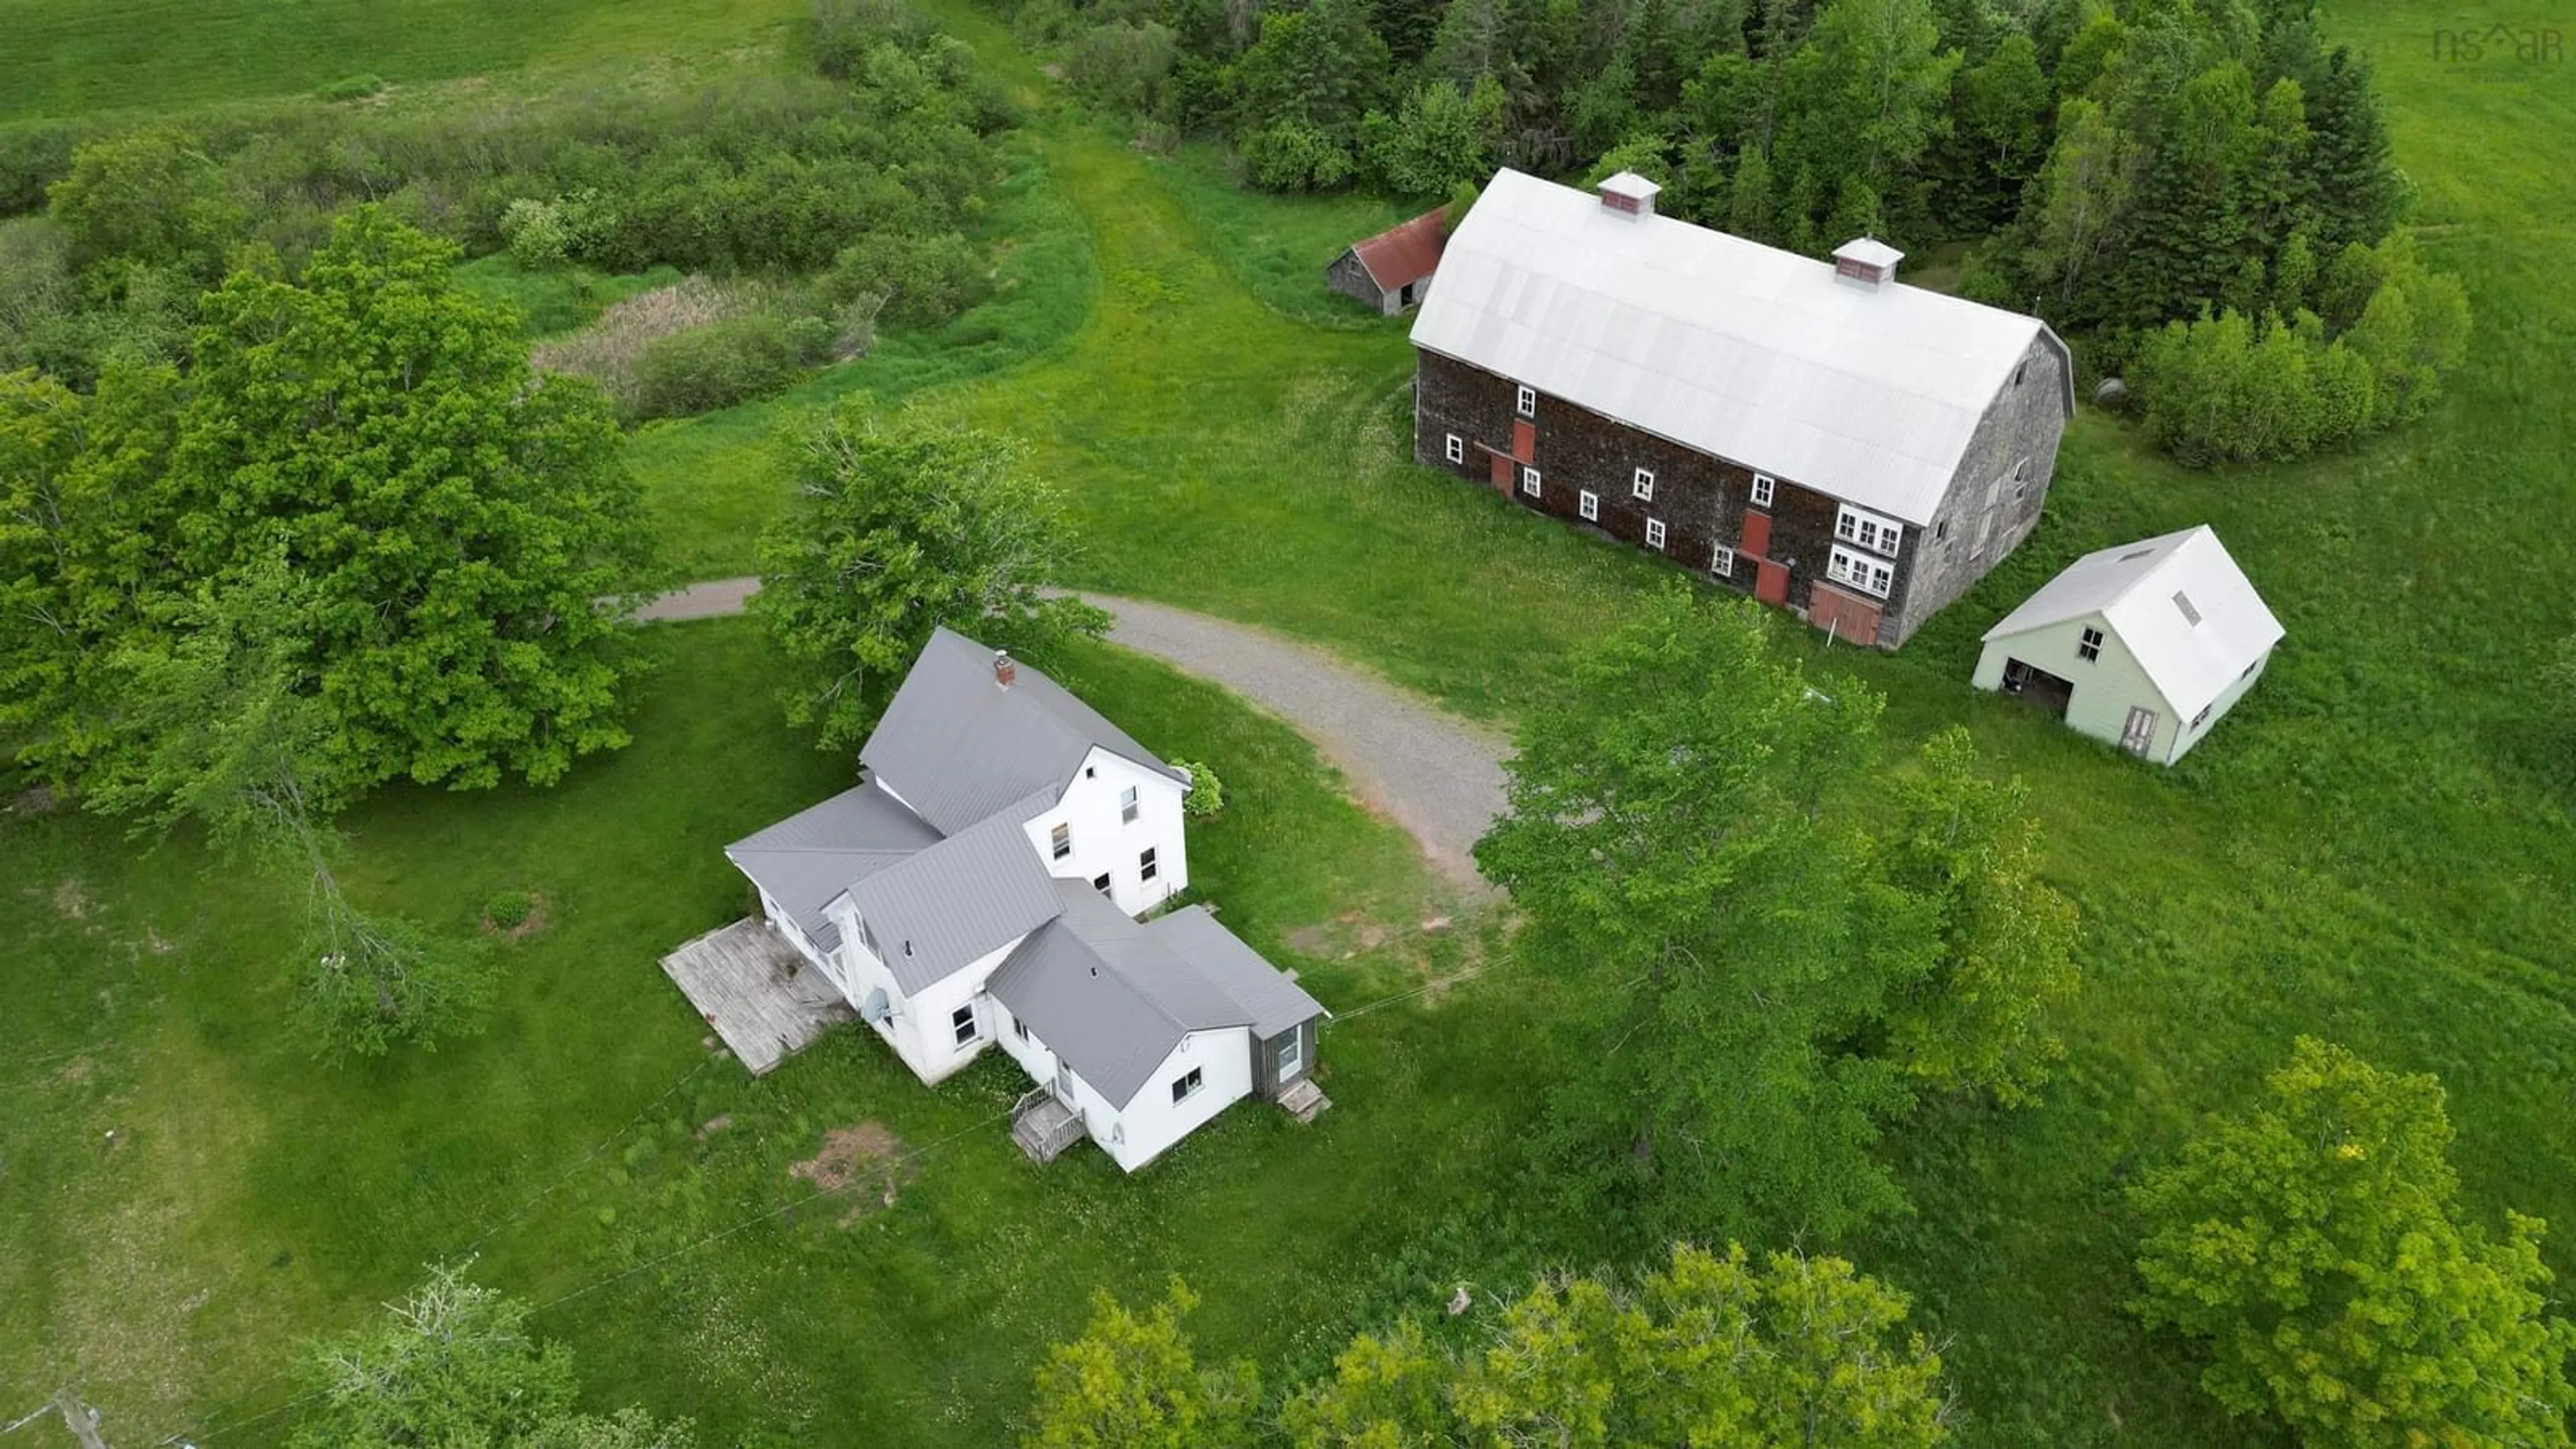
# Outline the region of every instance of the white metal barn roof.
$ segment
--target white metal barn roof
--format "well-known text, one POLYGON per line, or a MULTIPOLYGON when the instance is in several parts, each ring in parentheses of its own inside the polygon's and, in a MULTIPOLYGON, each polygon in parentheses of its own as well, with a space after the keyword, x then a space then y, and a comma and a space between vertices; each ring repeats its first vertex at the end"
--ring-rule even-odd
POLYGON ((1892 282, 1879 288, 1836 279, 1834 266, 1671 218, 1618 216, 1593 195, 1507 169, 1497 174, 1449 239, 1438 278, 1410 334, 1416 345, 1486 369, 1648 431, 1912 523, 1929 524, 1979 420, 2045 326, 2037 319, 1892 282))
POLYGON ((2174 708, 2187 717, 2210 704, 2286 633, 2212 530, 2206 525, 2091 553, 2074 562, 1982 636, 1988 642, 2098 613, 2174 708))

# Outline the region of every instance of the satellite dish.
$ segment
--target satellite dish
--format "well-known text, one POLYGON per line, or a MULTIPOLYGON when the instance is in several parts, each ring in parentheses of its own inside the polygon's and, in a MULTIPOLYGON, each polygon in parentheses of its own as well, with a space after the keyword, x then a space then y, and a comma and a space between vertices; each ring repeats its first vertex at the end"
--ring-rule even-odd
POLYGON ((870 991, 861 1007, 861 1018, 870 1023, 883 1023, 890 1020, 891 1013, 888 995, 882 987, 870 991))

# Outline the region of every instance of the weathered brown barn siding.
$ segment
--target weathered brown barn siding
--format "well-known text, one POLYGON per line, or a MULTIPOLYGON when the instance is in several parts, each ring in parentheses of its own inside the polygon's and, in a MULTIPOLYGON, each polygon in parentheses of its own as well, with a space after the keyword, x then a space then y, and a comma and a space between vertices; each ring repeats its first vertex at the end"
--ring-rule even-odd
POLYGON ((1317 1023, 1309 1020, 1293 1030, 1300 1042, 1300 1062, 1297 1071, 1284 1080, 1279 1077, 1279 1061, 1282 1046, 1292 1033, 1286 1031, 1271 1039, 1254 1038, 1252 1042, 1254 1092, 1259 1099, 1276 1101, 1287 1089, 1312 1075, 1317 1045, 1317 1023))
MULTIPOLYGON (((1561 399, 1540 395, 1529 463, 1540 470, 1542 495, 1531 500, 1514 480, 1513 501, 1645 549, 1646 520, 1660 517, 1668 529, 1662 553, 1679 566, 1707 578, 1716 544, 1741 550, 1755 470, 1643 431, 1561 399), (1632 498, 1634 471, 1642 466, 1657 474, 1652 502, 1632 498), (1599 495, 1599 520, 1588 525, 1579 517, 1579 494, 1587 488, 1599 495)), ((2044 337, 2033 344, 2020 385, 2006 387, 1981 422, 1931 530, 1908 524, 1887 598, 1846 591, 1880 610, 1875 645, 1893 649, 2027 536, 2042 507, 2062 428, 2063 360, 2044 337), (2012 498, 2011 469, 2022 457, 2029 460, 2028 481, 2019 500, 2012 498), (1981 553, 1974 546, 1989 507, 1993 510, 1993 533, 1981 553)), ((1469 364, 1417 348, 1416 461, 1488 486, 1491 452, 1511 452, 1517 383, 1469 364), (1446 437, 1454 432, 1466 444, 1463 462, 1446 460, 1446 437)), ((1776 474, 1767 557, 1789 570, 1787 607, 1804 617, 1827 578, 1839 500, 1776 474)), ((1750 593, 1757 575, 1753 557, 1743 554, 1723 584, 1750 593)))
POLYGON ((1351 297, 1386 315, 1398 309, 1389 305, 1389 298, 1379 288, 1359 259, 1356 249, 1348 249, 1327 268, 1328 284, 1331 290, 1351 297))

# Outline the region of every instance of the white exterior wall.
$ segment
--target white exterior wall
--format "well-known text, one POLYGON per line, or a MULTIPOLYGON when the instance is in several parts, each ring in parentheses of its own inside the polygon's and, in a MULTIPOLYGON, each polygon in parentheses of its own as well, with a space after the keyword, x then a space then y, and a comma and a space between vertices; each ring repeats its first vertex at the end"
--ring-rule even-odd
POLYGON ((835 902, 831 912, 843 935, 836 970, 826 970, 854 1006, 862 1007, 872 990, 885 990, 892 1010, 887 1021, 871 1024, 923 1082, 933 1085, 963 1068, 993 1040, 996 1009, 981 993, 990 975, 1017 944, 1016 939, 909 997, 899 988, 889 968, 862 944, 856 912, 845 898, 835 902), (962 1047, 954 1042, 952 1014, 959 1006, 974 1006, 979 1030, 975 1039, 962 1047))
POLYGON ((1186 790, 1179 780, 1095 746, 1068 785, 1056 806, 1025 824, 1030 844, 1052 876, 1090 881, 1105 873, 1111 877, 1111 899, 1130 916, 1140 915, 1188 886, 1182 805, 1186 790), (1052 857, 1051 833, 1058 823, 1070 826, 1071 855, 1061 861, 1052 857), (1139 818, 1132 823, 1121 820, 1120 793, 1132 785, 1138 790, 1139 818), (1157 877, 1149 883, 1140 879, 1139 854, 1149 847, 1156 850, 1157 877))
MULTIPOLYGON (((1126 1172, 1136 1171, 1252 1091, 1252 1041, 1247 1027, 1192 1032, 1161 1065, 1122 1110, 1076 1074, 1073 1078, 1073 1104, 1094 1143, 1126 1172), (1202 1088, 1180 1104, 1171 1102, 1171 1085, 1194 1067, 1202 1070, 1202 1088)), ((986 1000, 994 1037, 1036 1085, 1055 1085, 1059 1058, 1035 1033, 1021 1040, 1005 1007, 986 1000)))
POLYGON ((2132 707, 2157 711, 2155 730, 2143 759, 2166 764, 2174 757, 2175 738, 2185 723, 2099 613, 2066 620, 1985 643, 1974 679, 1977 688, 1999 690, 2008 657, 2068 680, 2074 685, 2065 719, 2068 726, 2118 747, 2132 707), (2077 654, 2083 629, 2100 629, 2105 637, 2098 659, 2086 661, 2077 654))
POLYGON ((2177 761, 2209 734, 2234 706, 2266 672, 2272 651, 2267 650, 2254 664, 2250 672, 2244 673, 2217 697, 2199 729, 2191 729, 2186 719, 2171 748, 2166 763, 2177 761))

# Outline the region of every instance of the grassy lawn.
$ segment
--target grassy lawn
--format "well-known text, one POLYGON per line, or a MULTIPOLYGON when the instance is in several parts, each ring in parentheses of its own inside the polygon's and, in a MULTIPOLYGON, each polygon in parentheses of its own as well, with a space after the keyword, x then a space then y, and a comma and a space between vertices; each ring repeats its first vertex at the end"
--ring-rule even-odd
POLYGON ((459 78, 530 65, 695 54, 773 42, 788 22, 810 10, 804 0, 406 0, 393 5, 357 0, 116 0, 0 0, 0 120, 111 110, 169 110, 212 102, 307 92, 343 78, 372 73, 396 85, 459 78))
MULTIPOLYGON (((651 958, 740 906, 716 845, 836 787, 847 771, 778 726, 772 662, 745 626, 677 628, 628 750, 550 793, 386 796, 353 821, 362 893, 445 926, 509 885, 543 892, 553 924, 511 953, 508 1008, 487 1038, 352 1073, 314 1068, 273 1036, 285 898, 62 813, 0 820, 0 928, 14 942, 13 1065, 0 1094, 0 1384, 43 1392, 74 1374, 137 1432, 214 1424, 213 1444, 261 1440, 288 1343, 398 1292, 419 1262, 480 1242, 483 1277, 546 1306, 599 1396, 826 1440, 991 1444, 1007 1435, 1037 1346, 1076 1327, 1093 1287, 1141 1297, 1177 1270, 1202 1289, 1205 1346, 1292 1368, 1396 1302, 1433 1303, 1456 1276, 1506 1281, 1512 1133, 1547 1065, 1529 1053, 1538 1010, 1507 976, 1346 1022, 1326 1042, 1335 1111, 1310 1133, 1246 1108, 1133 1182, 1088 1153, 1032 1170, 988 1120, 1016 1085, 998 1068, 926 1092, 863 1041, 817 1048, 759 1084, 714 1064, 651 958), (785 1168, 859 1121, 917 1148, 893 1202, 822 1200, 695 1246, 806 1191, 785 1168)), ((2329 28, 2374 53, 2428 254, 2466 279, 2479 315, 2474 356, 2431 421, 2363 450, 2293 468, 2185 473, 2096 415, 2071 433, 2046 523, 2020 553, 1895 657, 1835 650, 1826 661, 1885 690, 1901 741, 1957 721, 2037 790, 2054 880, 2084 908, 2086 987, 2063 1023, 2071 1058, 2040 1106, 2003 1116, 1936 1105, 1889 1141, 1918 1210, 1846 1249, 1913 1293, 1962 1390, 1971 1445, 2267 1443, 2210 1408, 2187 1356, 2131 1326, 2122 1185, 2312 1032, 2446 1081, 2470 1204, 2492 1223, 2508 1205, 2557 1223, 2550 1262, 2575 1273, 2576 842, 2531 675, 2548 642, 2575 629, 2576 517, 2562 458, 2576 426, 2576 179, 2527 137, 2576 133, 2576 94, 2564 65, 2438 65, 2418 14, 2390 0, 2347 0, 2329 28), (2213 522, 2291 631, 2263 685, 2183 767, 2157 774, 1965 685, 1982 629, 2067 559, 2106 542, 2213 522)), ((1475 716, 1505 719, 1553 697, 1563 663, 1667 571, 1401 462, 1409 432, 1405 328, 1331 305, 1316 272, 1337 247, 1401 214, 1379 202, 1271 202, 1231 191, 1209 152, 1148 158, 1116 132, 1055 114, 1028 133, 995 232, 1011 238, 994 299, 941 334, 900 339, 775 401, 640 432, 632 449, 681 572, 737 572, 782 495, 770 438, 800 411, 852 394, 1022 435, 1073 496, 1087 542, 1079 582, 1261 623, 1335 648, 1475 716)), ((1429 888, 1401 838, 1342 803, 1294 735, 1156 667, 1093 650, 1070 677, 1153 746, 1217 764, 1233 810, 1193 838, 1195 874, 1234 926, 1344 1007, 1464 959, 1480 942, 1409 934, 1429 888), (1292 950, 1288 932, 1321 923, 1369 947, 1292 950)), ((1036 63, 964 0, 930 6, 1033 101, 1036 63)), ((520 6, 511 63, 581 32, 567 5, 520 6)), ((71 7, 0 0, 0 17, 70 25, 71 7)), ((136 104, 131 78, 69 94, 136 104)), ((641 12, 684 27, 699 8, 668 2, 641 12)), ((1579 1262, 1580 1226, 1548 1231, 1579 1262)))
MULTIPOLYGON (((1094 1153, 1033 1168, 992 1119, 1020 1090, 1005 1063, 932 1092, 860 1037, 818 1047, 759 1082, 702 1050, 700 1028, 652 964, 657 952, 742 910, 744 888, 714 847, 845 784, 849 765, 786 731, 772 697, 780 667, 745 621, 672 629, 666 667, 646 690, 634 748, 554 792, 389 793, 352 818, 355 887, 368 901, 461 931, 493 890, 525 887, 543 896, 547 926, 504 951, 510 981, 500 1021, 482 1038, 354 1069, 317 1068, 274 1031, 293 898, 210 864, 185 841, 140 853, 111 826, 63 812, 14 817, 0 831, 0 930, 16 943, 13 1063, 0 1116, 0 1382, 18 1389, 77 1377, 132 1442, 195 1424, 210 1442, 258 1442, 283 1421, 226 1430, 286 1399, 272 1375, 295 1339, 396 1293, 421 1262, 475 1250, 482 1275, 542 1303, 606 1400, 640 1399, 727 1432, 828 1425, 836 1442, 900 1441, 931 1424, 940 1443, 997 1443, 1021 1399, 1032 1354, 1078 1327, 1094 1286, 1143 1295, 1180 1270, 1208 1289, 1210 1339, 1235 1351, 1276 1351, 1276 1322, 1343 1317, 1377 1291, 1378 1261, 1481 1178, 1503 1128, 1506 1068, 1419 1024, 1493 1010, 1483 998, 1378 1011, 1330 1034, 1327 1083, 1352 1098, 1310 1131, 1248 1104, 1132 1182, 1094 1153), (833 1128, 874 1122, 891 1130, 910 1156, 889 1208, 874 1181, 595 1288, 808 1190, 786 1172, 833 1128), (1436 1187, 1389 1214, 1380 1187, 1410 1172, 1436 1187)), ((1193 878, 1233 927, 1343 1008, 1398 991, 1477 945, 1415 930, 1434 893, 1408 841, 1342 800, 1302 739, 1210 688, 1119 652, 1089 649, 1064 676, 1163 752, 1214 762, 1227 783, 1227 813, 1193 831, 1193 878)))

